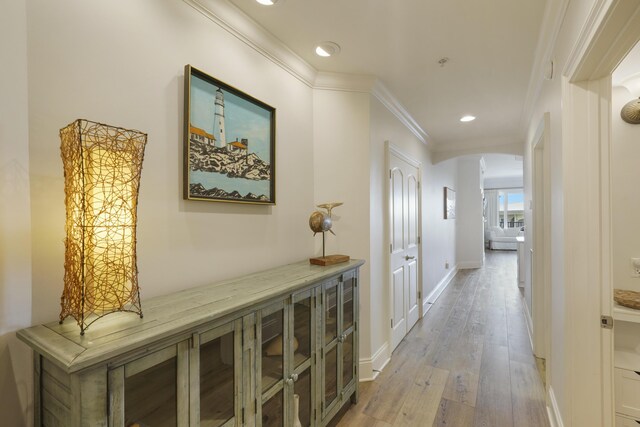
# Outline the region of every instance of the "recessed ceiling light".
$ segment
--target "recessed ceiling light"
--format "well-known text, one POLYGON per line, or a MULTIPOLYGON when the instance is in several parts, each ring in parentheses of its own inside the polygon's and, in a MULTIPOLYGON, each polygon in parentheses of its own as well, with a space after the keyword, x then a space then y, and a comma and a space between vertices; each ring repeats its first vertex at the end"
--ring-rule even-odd
POLYGON ((270 6, 273 5, 279 1, 277 0, 255 0, 259 3, 266 6, 270 6))
POLYGON ((461 118, 460 119, 461 122, 469 122, 475 120, 476 118, 475 116, 467 115, 466 115, 461 118))
POLYGON ((327 42, 329 41, 320 43, 316 46, 315 53, 319 56, 324 57, 328 57, 333 56, 338 54, 341 50, 339 45, 333 42, 327 42))

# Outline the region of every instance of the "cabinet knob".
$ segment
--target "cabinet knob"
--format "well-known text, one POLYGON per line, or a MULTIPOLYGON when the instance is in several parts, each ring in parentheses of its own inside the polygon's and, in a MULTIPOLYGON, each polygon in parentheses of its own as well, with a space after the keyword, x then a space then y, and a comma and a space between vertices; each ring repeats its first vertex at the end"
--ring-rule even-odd
POLYGON ((291 385, 295 382, 294 381, 292 377, 285 379, 285 384, 290 385, 291 385))
POLYGON ((295 382, 298 380, 298 375, 297 373, 293 373, 291 377, 294 383, 295 382))
POLYGON ((405 256, 405 260, 408 260, 406 261, 410 260, 415 259, 415 256, 407 256, 409 255, 405 256))

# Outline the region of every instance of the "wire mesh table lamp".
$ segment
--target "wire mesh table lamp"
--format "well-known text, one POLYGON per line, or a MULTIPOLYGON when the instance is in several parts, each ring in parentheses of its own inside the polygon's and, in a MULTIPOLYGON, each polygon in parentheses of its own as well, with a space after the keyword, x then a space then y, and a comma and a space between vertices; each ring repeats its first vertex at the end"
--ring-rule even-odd
POLYGON ((79 119, 60 130, 62 160, 64 169, 66 220, 64 289, 61 299, 60 324, 69 316, 73 317, 80 327, 81 335, 95 321, 109 313, 126 311, 136 313, 142 317, 137 271, 136 242, 137 204, 142 165, 147 135, 140 132, 79 119))

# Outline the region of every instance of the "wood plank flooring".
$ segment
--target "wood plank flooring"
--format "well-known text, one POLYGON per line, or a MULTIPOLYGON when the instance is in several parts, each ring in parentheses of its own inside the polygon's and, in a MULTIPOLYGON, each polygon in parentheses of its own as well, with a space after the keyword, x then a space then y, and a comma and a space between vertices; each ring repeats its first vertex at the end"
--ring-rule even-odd
POLYGON ((484 268, 460 271, 433 306, 399 345, 393 354, 390 362, 373 382, 361 383, 359 403, 344 413, 336 426, 355 427, 424 426, 457 427, 548 427, 543 386, 530 346, 522 307, 523 301, 516 282, 516 253, 508 251, 488 251, 484 268))

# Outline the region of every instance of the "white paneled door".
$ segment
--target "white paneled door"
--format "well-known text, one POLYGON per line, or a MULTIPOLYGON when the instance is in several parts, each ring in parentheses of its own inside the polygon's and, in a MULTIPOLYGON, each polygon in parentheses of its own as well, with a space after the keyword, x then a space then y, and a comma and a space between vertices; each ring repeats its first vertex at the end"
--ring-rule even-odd
POLYGON ((389 150, 390 207, 390 257, 391 331, 392 351, 400 342, 417 321, 420 315, 419 278, 420 263, 419 251, 419 166, 389 150))

